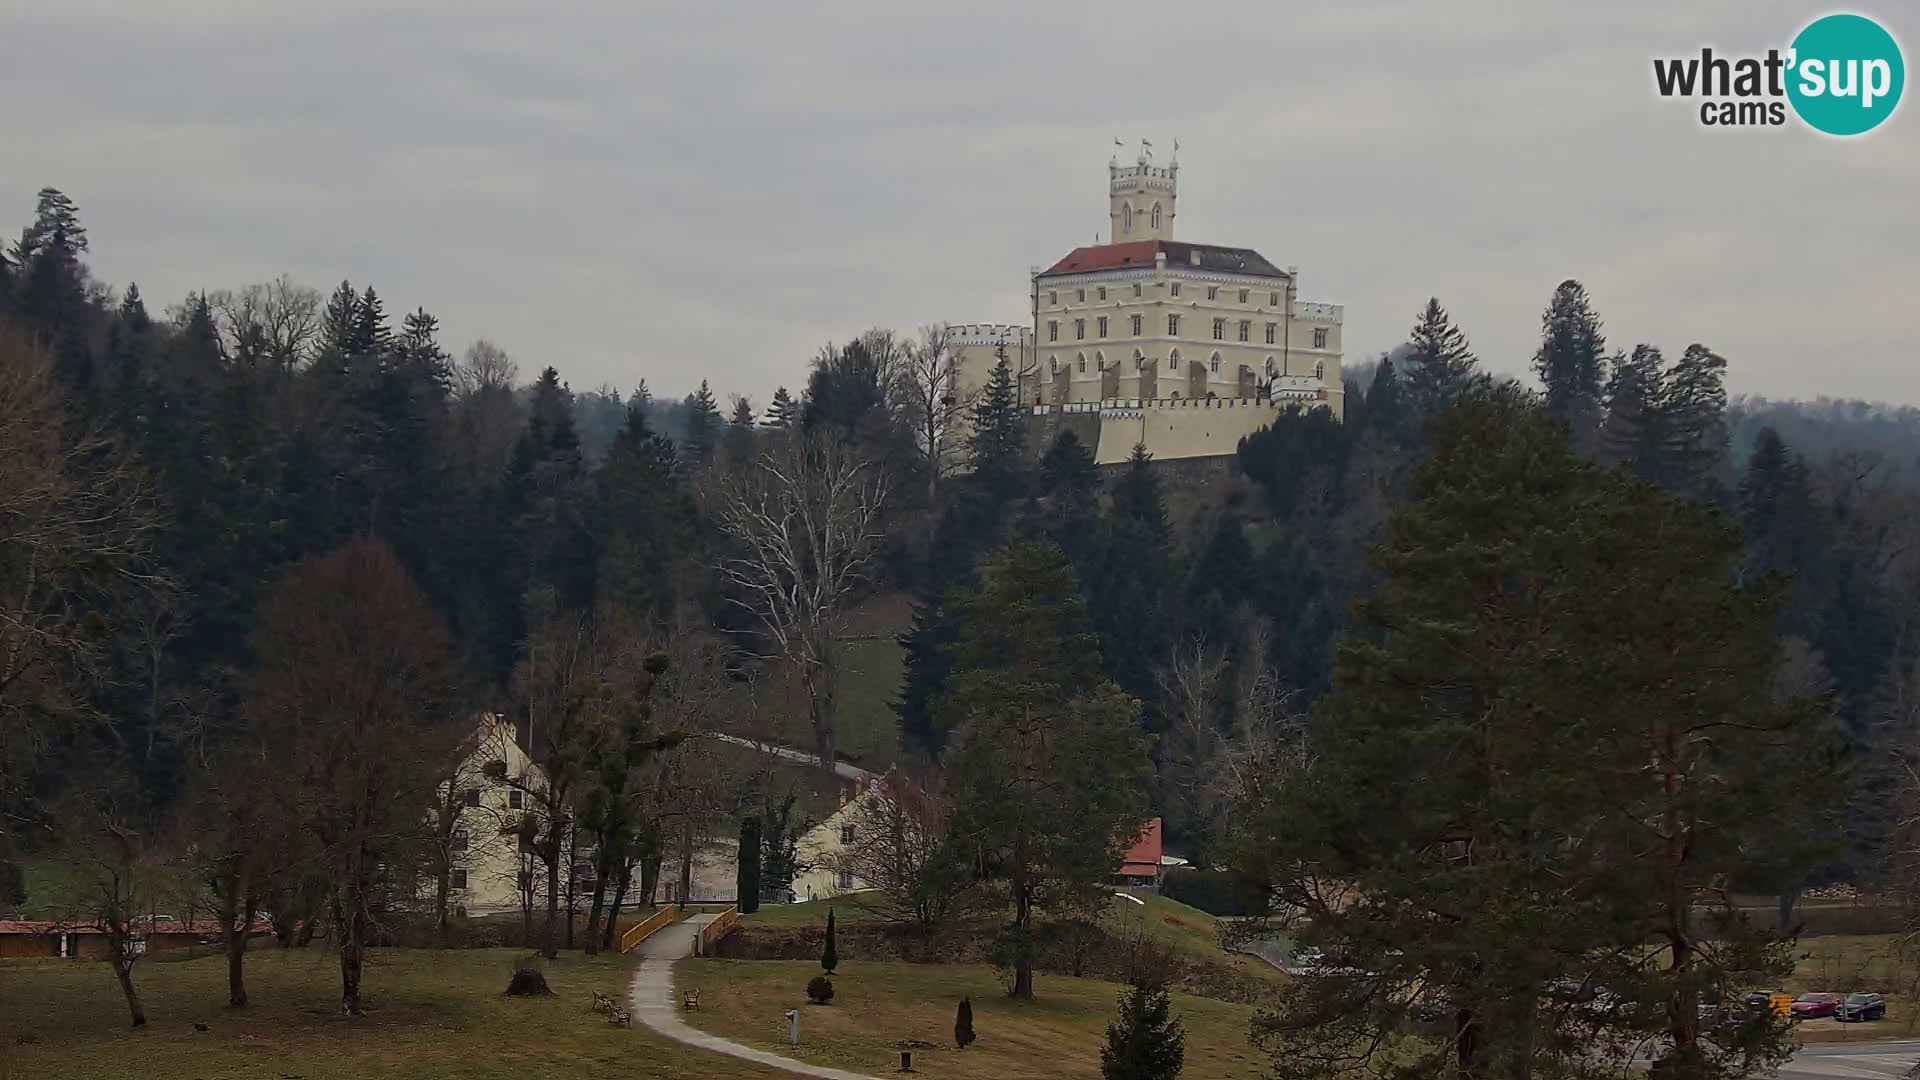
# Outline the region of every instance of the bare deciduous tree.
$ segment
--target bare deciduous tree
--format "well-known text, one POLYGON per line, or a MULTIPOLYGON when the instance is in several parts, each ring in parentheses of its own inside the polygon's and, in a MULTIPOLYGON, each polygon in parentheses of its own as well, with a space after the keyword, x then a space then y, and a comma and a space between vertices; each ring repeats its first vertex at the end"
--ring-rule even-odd
POLYGON ((950 839, 951 805, 937 770, 915 777, 894 769, 861 791, 843 828, 852 836, 832 858, 833 868, 873 887, 855 895, 854 902, 888 920, 912 924, 928 934, 964 910, 975 888, 975 868, 950 839))
POLYGON ((938 521, 940 484, 966 462, 967 448, 958 428, 972 402, 959 383, 958 358, 953 348, 951 329, 945 324, 923 326, 917 340, 907 346, 895 384, 926 471, 929 544, 938 521))
POLYGON ((279 371, 290 372, 309 359, 319 338, 322 298, 317 289, 295 283, 290 277, 283 275, 270 281, 250 284, 235 290, 215 290, 206 297, 218 317, 226 349, 230 355, 270 361, 279 371))
POLYGON ((725 480, 718 510, 719 525, 732 549, 719 565, 733 602, 752 614, 760 630, 799 680, 807 702, 808 718, 822 769, 833 770, 838 680, 832 641, 840 618, 883 538, 879 519, 888 494, 885 471, 835 441, 798 438, 786 441, 725 480))
POLYGON ((56 815, 62 826, 64 858, 69 873, 65 895, 59 898, 64 926, 96 930, 106 941, 108 960, 128 1008, 132 1026, 144 1026, 148 1017, 132 977, 135 963, 144 953, 162 888, 165 853, 132 778, 121 768, 113 764, 85 771, 92 775, 63 799, 56 815))
POLYGON ((414 851, 445 760, 457 752, 464 729, 461 684, 445 627, 424 600, 389 547, 361 539, 328 556, 307 559, 287 575, 266 602, 255 644, 256 663, 245 708, 262 730, 298 822, 315 843, 327 876, 327 900, 342 973, 342 1009, 350 1015, 362 1012, 361 979, 365 948, 373 936, 387 864, 414 851))

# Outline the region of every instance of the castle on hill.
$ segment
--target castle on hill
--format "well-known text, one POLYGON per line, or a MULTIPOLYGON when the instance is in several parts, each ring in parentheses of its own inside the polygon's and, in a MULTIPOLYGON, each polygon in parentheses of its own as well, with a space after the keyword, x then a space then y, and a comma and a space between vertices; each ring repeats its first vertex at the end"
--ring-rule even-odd
POLYGON ((950 327, 962 399, 979 393, 1004 354, 1023 406, 1031 407, 1037 436, 1071 428, 1092 448, 1098 464, 1123 462, 1140 443, 1159 460, 1231 455, 1241 438, 1270 424, 1281 408, 1326 406, 1343 416, 1341 305, 1300 300, 1298 267, 1278 267, 1252 249, 1176 241, 1178 157, 1162 167, 1152 161, 1150 144, 1143 143, 1133 165, 1110 159, 1108 191, 1109 243, 1077 248, 1031 276, 1030 324, 954 324, 950 327))

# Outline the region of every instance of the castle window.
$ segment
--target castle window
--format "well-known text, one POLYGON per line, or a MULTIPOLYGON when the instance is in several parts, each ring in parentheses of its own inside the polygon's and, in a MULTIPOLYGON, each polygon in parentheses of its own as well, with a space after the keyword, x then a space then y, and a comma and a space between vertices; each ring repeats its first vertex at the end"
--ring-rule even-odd
POLYGON ((1316 361, 1314 368, 1314 377, 1317 379, 1324 379, 1325 375, 1325 365, 1324 361, 1316 361))
POLYGON ((1218 286, 1207 286, 1207 300, 1217 300, 1218 286))
POLYGON ((1133 284, 1132 289, 1133 296, 1137 298, 1142 296, 1142 284, 1137 282, 1133 284))
POLYGON ((1077 340, 1081 340, 1085 338, 1086 319, 1075 319, 1075 336, 1077 340))
POLYGON ((1056 374, 1059 370, 1059 363, 1057 357, 1050 357, 1049 362, 1049 371, 1056 374))
POLYGON ((1270 345, 1276 343, 1276 338, 1278 327, 1276 323, 1268 322, 1265 327, 1265 343, 1270 345))
POLYGON ((1132 213, 1130 204, 1123 204, 1122 223, 1123 221, 1123 230, 1130 232, 1132 213))
POLYGON ((465 890, 468 886, 468 871, 464 868, 455 867, 450 869, 449 880, 449 888, 455 890, 465 890))
POLYGON ((1099 337, 1105 339, 1108 335, 1108 317, 1103 316, 1098 318, 1097 323, 1097 332, 1099 337))
POLYGON ((1168 362, 1169 370, 1176 373, 1179 369, 1179 359, 1177 353, 1169 355, 1168 362))
POLYGON ((841 843, 845 845, 854 843, 854 827, 851 825, 845 825, 841 827, 840 834, 841 843))
POLYGON ((1077 356, 1077 368, 1080 373, 1085 373, 1086 369, 1086 358, 1083 353, 1077 356))
POLYGON ((1323 349, 1327 347, 1328 343, 1328 329, 1323 327, 1313 329, 1313 347, 1323 349))
POLYGON ((1167 332, 1169 336, 1178 336, 1180 332, 1180 314, 1169 314, 1167 324, 1167 332))
POLYGON ((1249 290, 1245 289, 1240 289, 1238 295, 1238 303, 1245 304, 1249 302, 1249 290))
POLYGON ((523 809, 525 801, 524 792, 518 788, 509 789, 508 796, 508 804, 510 809, 523 809))
POLYGON ((1157 203, 1152 207, 1151 218, 1152 229, 1158 230, 1161 225, 1161 205, 1157 203))
POLYGON ((1213 319, 1213 331, 1212 336, 1214 340, 1225 340, 1225 330, 1226 320, 1219 318, 1213 319))
POLYGON ((1238 324, 1238 340, 1243 343, 1250 341, 1250 330, 1251 324, 1249 320, 1240 320, 1238 324))
POLYGON ((1058 295, 1057 290, 1050 290, 1048 294, 1048 305, 1058 305, 1058 295))
POLYGON ((465 806, 470 807, 479 807, 481 804, 481 792, 479 788, 469 788, 462 791, 462 800, 465 806))
POLYGON ((1177 282, 1170 283, 1170 295, 1176 297, 1180 295, 1181 285, 1177 282))
POLYGON ((1269 302, 1269 306, 1278 306, 1280 302, 1280 295, 1277 291, 1270 293, 1269 302))
POLYGON ((1083 288, 1078 288, 1076 293, 1077 302, 1084 303, 1086 300, 1086 290, 1083 288))
POLYGON ((1211 356, 1209 363, 1209 369, 1211 373, 1218 374, 1220 369, 1220 356, 1216 353, 1211 356))
POLYGON ((1136 337, 1141 336, 1143 327, 1143 316, 1136 314, 1131 317, 1131 334, 1136 337))
POLYGON ((1106 287, 1102 286, 1097 289, 1097 299, 1104 302, 1107 298, 1107 291, 1106 287))
POLYGON ((1059 324, 1057 320, 1050 320, 1048 323, 1048 337, 1050 341, 1058 341, 1059 324))

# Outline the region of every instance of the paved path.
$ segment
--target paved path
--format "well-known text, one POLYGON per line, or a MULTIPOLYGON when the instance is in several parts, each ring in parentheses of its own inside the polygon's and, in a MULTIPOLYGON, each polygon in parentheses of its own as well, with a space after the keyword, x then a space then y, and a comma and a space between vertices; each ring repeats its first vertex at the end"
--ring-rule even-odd
POLYGON ((702 1032, 681 1020, 674 994, 673 963, 688 956, 700 926, 682 921, 655 932, 637 947, 645 958, 630 984, 630 1006, 633 1016, 652 1030, 675 1041, 803 1076, 840 1080, 878 1080, 871 1076, 818 1067, 702 1032))
MULTIPOLYGON (((721 741, 748 748, 761 753, 818 768, 821 758, 816 754, 782 747, 775 744, 724 734, 715 734, 711 737, 721 741)), ((847 763, 835 761, 834 773, 841 778, 860 783, 875 780, 875 774, 847 763)))
POLYGON ((1920 1063, 1920 1041, 1908 1040, 1873 1042, 1857 1041, 1805 1044, 1779 1071, 1778 1076, 1784 1080, 1897 1080, 1920 1063))

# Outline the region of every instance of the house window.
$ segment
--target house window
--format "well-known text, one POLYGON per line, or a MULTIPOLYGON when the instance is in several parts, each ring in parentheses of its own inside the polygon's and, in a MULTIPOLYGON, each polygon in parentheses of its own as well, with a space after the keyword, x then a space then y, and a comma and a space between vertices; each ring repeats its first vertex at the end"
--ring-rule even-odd
POLYGON ((477 788, 472 788, 462 791, 462 800, 465 806, 470 807, 479 807, 481 803, 481 791, 477 788))
POLYGON ((1059 365, 1057 357, 1051 357, 1049 361, 1049 368, 1051 373, 1057 373, 1059 369, 1059 365))
POLYGON ((1105 339, 1108 335, 1108 317, 1103 316, 1098 318, 1097 323, 1097 333, 1099 337, 1105 339))
POLYGON ((1086 323, 1085 319, 1075 319, 1075 336, 1077 340, 1084 339, 1086 323))
POLYGON ((1106 287, 1102 286, 1097 288, 1097 299, 1103 301, 1107 299, 1107 292, 1106 287))
POLYGON ((1048 337, 1050 341, 1058 341, 1058 336, 1059 324, 1057 320, 1050 320, 1048 323, 1048 337))
POLYGON ((1083 287, 1076 290, 1076 296, 1077 302, 1084 303, 1086 299, 1086 291, 1083 287))
POLYGON ((1247 343, 1250 339, 1250 331, 1251 323, 1247 320, 1241 320, 1238 324, 1238 341, 1247 343))
POLYGON ((1278 327, 1276 323, 1267 323, 1265 327, 1265 343, 1270 345, 1276 343, 1276 338, 1278 327))
POLYGON ((1280 295, 1277 291, 1270 293, 1269 302, 1269 306, 1278 306, 1280 302, 1280 295))
POLYGON ((1081 353, 1077 358, 1077 368, 1080 373, 1085 373, 1086 369, 1086 357, 1081 353))
POLYGON ((465 851, 469 845, 469 834, 465 828, 457 828, 450 834, 449 846, 451 851, 465 851))
POLYGON ((1143 317, 1137 314, 1131 317, 1131 332, 1133 336, 1137 337, 1142 335, 1143 317))
POLYGON ((851 825, 843 825, 840 830, 840 840, 843 845, 853 844, 854 840, 854 827, 851 825))
POLYGON ((842 870, 837 873, 836 882, 837 888, 842 891, 851 891, 854 887, 854 880, 851 871, 842 870))
POLYGON ((1240 289, 1238 295, 1238 303, 1245 304, 1249 302, 1249 290, 1245 289, 1240 289))
POLYGON ((1180 331, 1180 314, 1169 314, 1167 324, 1167 332, 1169 336, 1178 336, 1180 331))
POLYGON ((1327 347, 1328 341, 1328 328, 1320 327, 1313 330, 1313 347, 1322 349, 1327 347))
POLYGON ((1216 353, 1209 359, 1209 369, 1211 373, 1218 374, 1220 367, 1220 356, 1216 353))
POLYGON ((1325 366, 1324 361, 1316 361, 1314 368, 1314 377, 1317 379, 1324 379, 1325 371, 1325 366))
POLYGON ((1180 295, 1180 283, 1175 282, 1170 284, 1170 295, 1176 297, 1180 295))
POLYGON ((1048 305, 1058 305, 1058 295, 1057 290, 1049 290, 1048 295, 1048 305))
POLYGON ((464 868, 456 867, 450 869, 450 888, 454 890, 465 890, 468 886, 468 871, 464 868))
POLYGON ((1213 331, 1212 335, 1214 340, 1225 340, 1225 330, 1226 320, 1219 318, 1213 319, 1213 331))
POLYGON ((525 802, 525 794, 521 789, 515 788, 511 788, 508 794, 508 804, 510 809, 523 809, 525 802))
POLYGON ((1207 300, 1217 300, 1218 286, 1207 286, 1207 300))
POLYGON ((1142 296, 1142 284, 1138 283, 1134 283, 1132 287, 1132 295, 1137 298, 1142 296))

